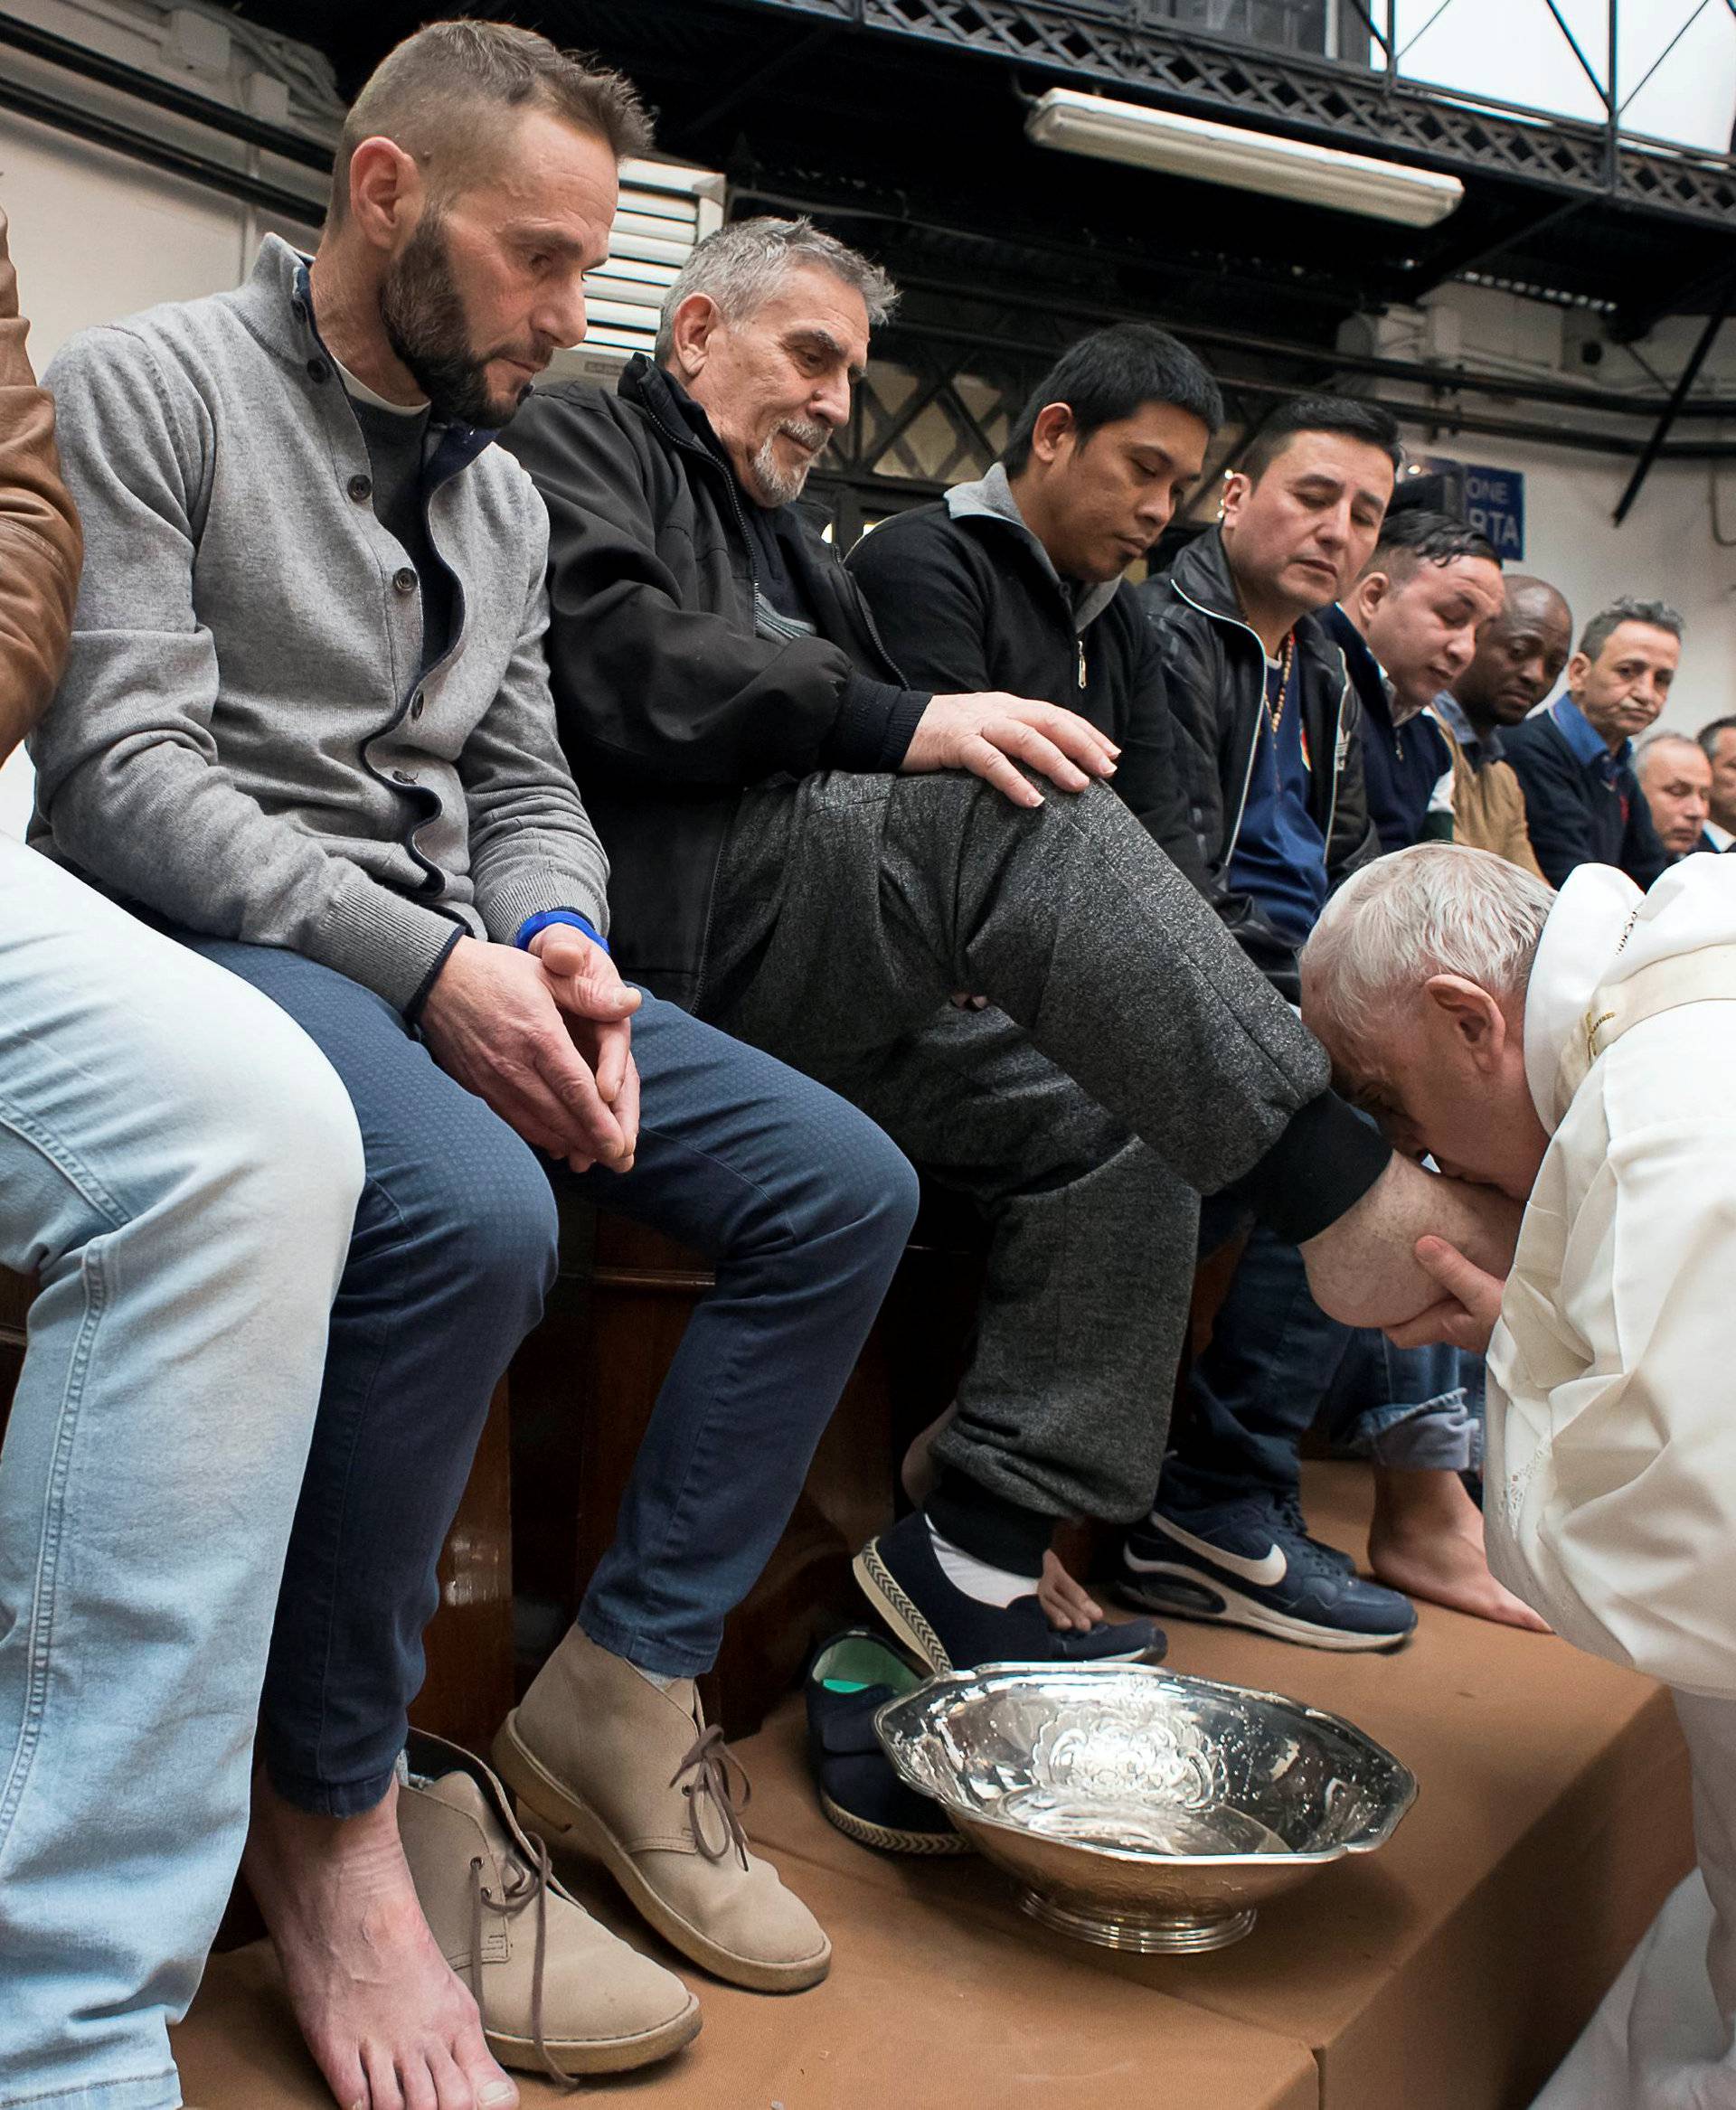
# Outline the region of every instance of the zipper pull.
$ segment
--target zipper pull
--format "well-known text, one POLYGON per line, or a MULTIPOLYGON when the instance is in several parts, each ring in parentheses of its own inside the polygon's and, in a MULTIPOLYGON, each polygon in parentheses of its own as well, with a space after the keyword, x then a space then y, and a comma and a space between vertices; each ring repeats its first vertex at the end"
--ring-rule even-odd
POLYGON ((1078 640, 1077 652, 1077 685, 1082 692, 1087 686, 1087 668, 1085 645, 1082 637, 1078 640))

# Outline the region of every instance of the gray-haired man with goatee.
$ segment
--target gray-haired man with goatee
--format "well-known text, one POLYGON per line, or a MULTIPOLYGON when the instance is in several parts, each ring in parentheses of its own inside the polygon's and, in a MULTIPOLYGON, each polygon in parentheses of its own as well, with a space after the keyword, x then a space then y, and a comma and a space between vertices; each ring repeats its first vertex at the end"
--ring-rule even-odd
POLYGON ((666 295, 656 361, 635 360, 615 395, 578 383, 539 391, 510 438, 551 509, 552 669, 562 733, 612 858, 620 942, 645 980, 841 1090, 986 1215, 993 1236, 975 1353, 934 1454, 940 1478, 924 1505, 865 1548, 857 1572, 874 1605, 930 1664, 1150 1653, 1162 1644, 1151 1624, 1052 1631, 1035 1589, 1056 1519, 1079 1512, 1130 1520, 1150 1504, 1193 1271, 1198 1192, 1236 1182, 1310 1253, 1325 1300, 1362 1318, 1388 1317, 1426 1289, 1408 1255, 1356 1286, 1338 1266, 1376 1218, 1479 1204, 1399 1161, 1328 1093, 1317 1049, 1106 780, 1116 768, 1118 732, 1056 705, 999 693, 929 694, 904 682, 849 574, 794 505, 820 447, 844 422, 892 288, 872 263, 800 221, 738 222, 703 246, 666 295), (989 1030, 948 1000, 967 990, 994 1005, 989 1030))

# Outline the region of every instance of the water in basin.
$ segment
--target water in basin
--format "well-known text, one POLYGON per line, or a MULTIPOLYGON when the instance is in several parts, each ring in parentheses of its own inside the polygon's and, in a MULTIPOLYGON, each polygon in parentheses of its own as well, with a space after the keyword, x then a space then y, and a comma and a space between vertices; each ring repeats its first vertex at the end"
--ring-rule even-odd
POLYGON ((1234 1854, 1288 1854, 1292 1850, 1279 1834, 1250 1814, 1222 1805, 1195 1812, 1153 1801, 1110 1800, 1072 1793, 1065 1787, 1036 1784, 1005 1796, 995 1814, 1034 1834, 1083 1845, 1182 1857, 1234 1854))

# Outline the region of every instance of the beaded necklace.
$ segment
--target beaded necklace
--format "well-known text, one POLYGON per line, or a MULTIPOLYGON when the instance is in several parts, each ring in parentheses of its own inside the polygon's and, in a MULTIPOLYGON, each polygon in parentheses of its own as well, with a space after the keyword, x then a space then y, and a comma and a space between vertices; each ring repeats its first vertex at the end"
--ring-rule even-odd
POLYGON ((1279 680, 1278 702, 1276 707, 1271 704, 1269 686, 1266 693, 1265 705, 1272 732, 1276 739, 1288 702, 1295 646, 1295 633, 1293 629, 1286 638, 1278 667, 1279 680))

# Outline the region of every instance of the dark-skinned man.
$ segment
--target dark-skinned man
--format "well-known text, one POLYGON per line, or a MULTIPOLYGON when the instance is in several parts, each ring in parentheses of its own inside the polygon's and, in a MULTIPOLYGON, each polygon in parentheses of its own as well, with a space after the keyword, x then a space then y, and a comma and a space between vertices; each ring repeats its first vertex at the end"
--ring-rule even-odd
POLYGON ((1478 631, 1475 655, 1458 679, 1435 700, 1434 709, 1457 741, 1452 792, 1453 841, 1486 850, 1543 877, 1530 837, 1523 789, 1505 757, 1504 738, 1551 693, 1567 664, 1572 643, 1571 611, 1558 589, 1534 576, 1507 576, 1505 607, 1478 631))

